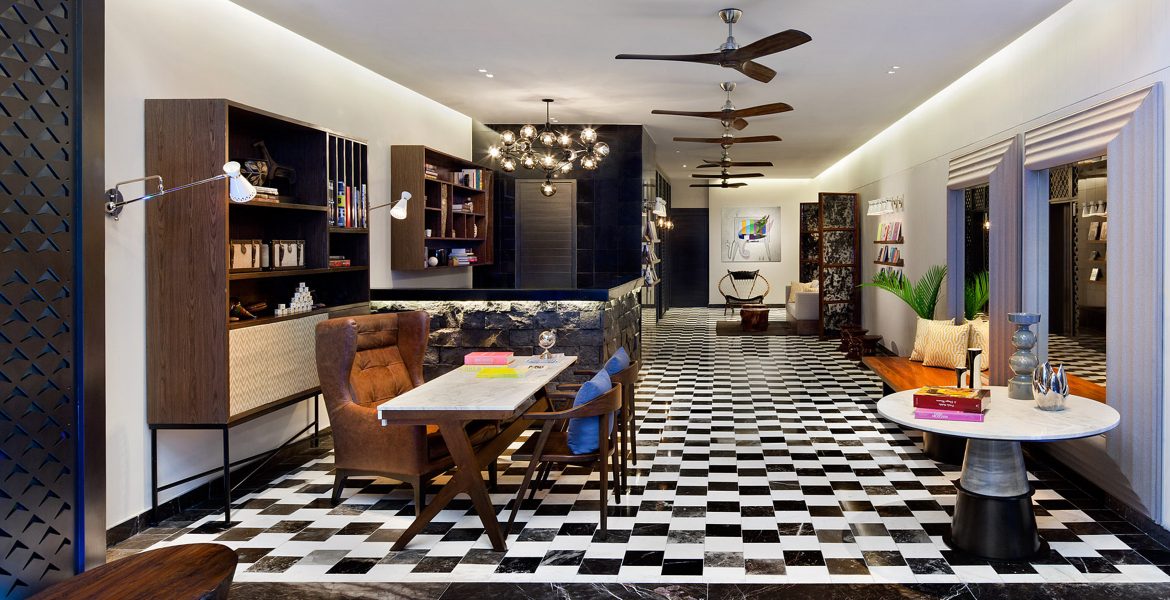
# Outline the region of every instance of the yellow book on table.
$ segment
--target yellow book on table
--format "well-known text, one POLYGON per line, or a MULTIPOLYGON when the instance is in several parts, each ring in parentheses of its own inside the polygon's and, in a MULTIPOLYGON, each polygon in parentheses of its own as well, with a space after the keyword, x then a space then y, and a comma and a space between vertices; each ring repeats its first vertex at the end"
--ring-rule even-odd
POLYGON ((479 378, 517 378, 523 375, 527 368, 526 366, 514 366, 510 367, 502 366, 497 367, 483 367, 479 368, 476 376, 479 378))

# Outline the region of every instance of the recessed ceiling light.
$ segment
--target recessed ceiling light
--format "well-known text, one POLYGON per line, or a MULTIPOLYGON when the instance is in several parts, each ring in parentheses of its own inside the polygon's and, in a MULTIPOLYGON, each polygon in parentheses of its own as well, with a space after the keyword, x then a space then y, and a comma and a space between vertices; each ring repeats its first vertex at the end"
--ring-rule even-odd
POLYGON ((891 67, 891 69, 896 70, 902 69, 901 68, 901 67, 897 65, 895 65, 891 67))
POLYGON ((487 73, 487 71, 488 70, 480 68, 482 69, 478 69, 478 72, 483 73, 487 73))
POLYGON ((888 70, 887 73, 890 74, 894 74, 897 72, 893 70, 888 70))
POLYGON ((485 76, 488 78, 494 78, 494 75, 490 73, 486 73, 485 76))
POLYGON ((683 164, 682 167, 685 168, 688 166, 685 164, 683 164))

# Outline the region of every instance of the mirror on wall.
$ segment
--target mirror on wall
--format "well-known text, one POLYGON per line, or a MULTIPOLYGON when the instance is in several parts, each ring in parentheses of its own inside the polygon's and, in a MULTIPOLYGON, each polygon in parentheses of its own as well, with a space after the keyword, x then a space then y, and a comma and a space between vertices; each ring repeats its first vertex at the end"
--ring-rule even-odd
POLYGON ((990 225, 989 202, 989 186, 985 184, 963 189, 964 213, 964 231, 963 276, 965 284, 965 314, 972 316, 979 314, 986 315, 988 311, 989 277, 989 237, 990 225))
POLYGON ((1064 364, 1068 372, 1105 386, 1106 346, 1106 297, 1108 230, 1107 159, 1103 156, 1049 169, 1049 300, 1048 315, 1049 331, 1048 348, 1049 360, 1054 364, 1064 364))

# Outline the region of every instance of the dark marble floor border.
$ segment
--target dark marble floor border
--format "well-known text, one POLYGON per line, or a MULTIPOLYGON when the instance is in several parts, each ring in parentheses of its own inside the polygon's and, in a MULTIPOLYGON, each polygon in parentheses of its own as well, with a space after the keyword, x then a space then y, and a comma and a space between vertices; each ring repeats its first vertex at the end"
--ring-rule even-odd
POLYGON ((785 600, 1045 600, 1130 600, 1163 599, 1170 597, 1170 584, 888 584, 714 584, 692 583, 608 584, 569 583, 383 583, 237 583, 231 589, 232 600, 330 600, 342 598, 360 600, 461 600, 473 598, 491 598, 495 600, 747 600, 781 598, 785 600))

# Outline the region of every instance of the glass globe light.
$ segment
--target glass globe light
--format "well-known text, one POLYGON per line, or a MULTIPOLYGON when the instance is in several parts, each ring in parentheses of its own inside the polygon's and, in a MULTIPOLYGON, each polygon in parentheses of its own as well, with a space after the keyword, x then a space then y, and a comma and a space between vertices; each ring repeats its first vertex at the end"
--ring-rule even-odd
POLYGON ((597 161, 594 155, 589 154, 581 157, 581 167, 586 170, 594 170, 598 167, 597 161))
POLYGON ((488 154, 492 159, 498 159, 501 155, 501 151, 499 147, 493 145, 488 148, 488 154))
POLYGON ((526 168, 531 169, 535 168, 536 164, 536 160, 534 155, 530 153, 526 153, 521 157, 520 162, 521 165, 526 168))
POLYGON ((603 158, 609 155, 610 149, 607 143, 603 142, 597 142, 593 148, 593 152, 599 157, 603 158))
POLYGON ((519 134, 522 139, 529 140, 533 139, 536 136, 537 132, 536 128, 533 125, 527 124, 521 127, 519 134))
POLYGON ((557 141, 562 147, 567 148, 571 147, 573 144, 573 140, 572 136, 565 132, 563 132, 558 136, 557 141))
POLYGON ((500 135, 500 142, 505 146, 510 146, 516 142, 516 135, 513 131, 509 130, 504 130, 500 135))
POLYGON ((528 152, 531 148, 531 142, 524 140, 519 140, 516 144, 516 148, 520 153, 528 152))
POLYGON ((556 186, 549 180, 547 180, 541 184, 540 189, 541 194, 546 197, 551 197, 556 194, 557 190, 556 186))
POLYGON ((515 160, 509 157, 502 160, 501 163, 501 168, 506 172, 514 172, 517 166, 515 160))
POLYGON ((539 142, 545 146, 554 146, 557 140, 556 135, 553 131, 545 130, 539 134, 539 142))
POLYGON ((581 140, 586 143, 589 144, 596 142, 597 138, 597 133, 593 128, 587 127, 581 131, 580 136, 581 140))
POLYGON ((545 154, 540 157, 540 163, 543 168, 547 169, 551 169, 556 168, 557 164, 556 158, 549 154, 545 154))
POLYGON ((572 162, 563 162, 560 167, 560 171, 563 173, 567 173, 571 172, 572 168, 572 162))

